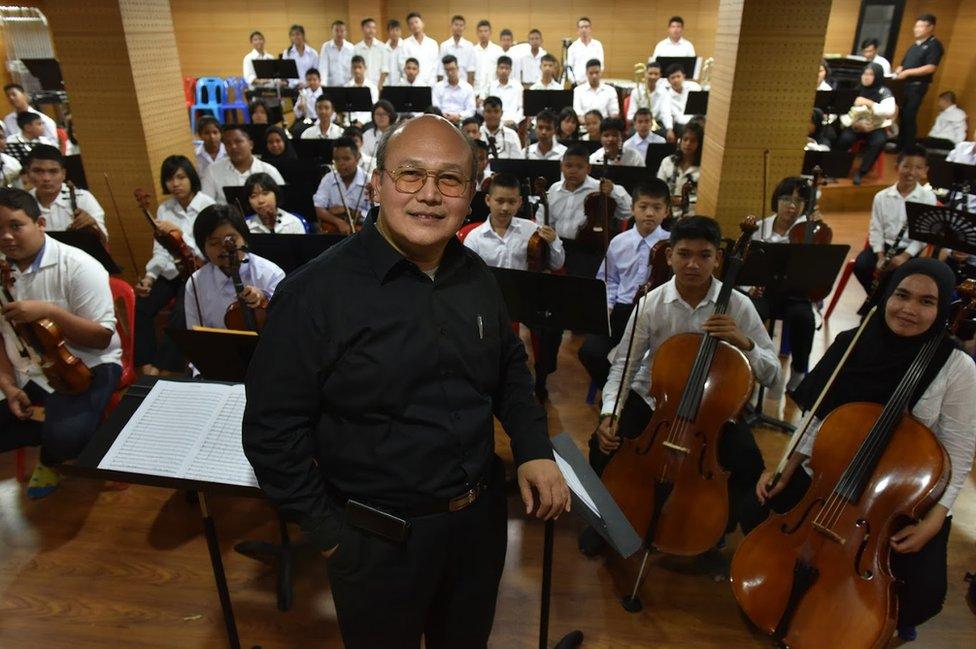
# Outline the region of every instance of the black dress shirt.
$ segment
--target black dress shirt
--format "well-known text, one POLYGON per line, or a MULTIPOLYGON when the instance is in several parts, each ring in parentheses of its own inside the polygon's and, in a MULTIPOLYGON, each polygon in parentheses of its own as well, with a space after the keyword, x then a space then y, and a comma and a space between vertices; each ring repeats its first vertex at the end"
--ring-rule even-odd
POLYGON ((434 280, 397 252, 371 222, 358 234, 330 249, 279 284, 271 304, 268 321, 249 367, 243 433, 244 450, 264 491, 286 514, 295 515, 316 546, 327 550, 336 544, 344 520, 333 495, 355 498, 393 512, 457 496, 489 473, 494 450, 492 414, 498 417, 510 437, 516 464, 551 456, 545 410, 534 401, 524 347, 513 331, 498 286, 482 260, 452 237, 434 280))
MULTIPOLYGON (((931 36, 920 44, 913 44, 905 54, 902 61, 902 67, 905 69, 912 69, 928 65, 933 65, 938 66, 944 52, 941 42, 935 36, 931 36)), ((915 83, 932 83, 934 76, 932 73, 925 76, 909 77, 906 82, 915 83)))

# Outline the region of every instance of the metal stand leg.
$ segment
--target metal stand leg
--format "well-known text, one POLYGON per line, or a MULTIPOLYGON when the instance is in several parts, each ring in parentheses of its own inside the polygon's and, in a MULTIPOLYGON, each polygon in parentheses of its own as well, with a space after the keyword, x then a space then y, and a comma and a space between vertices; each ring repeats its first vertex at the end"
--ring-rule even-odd
MULTIPOLYGON (((551 592, 554 534, 554 521, 550 520, 545 523, 542 584, 541 589, 541 601, 539 643, 539 649, 548 649, 548 638, 551 592)), ((575 630, 562 638, 557 644, 555 649, 576 649, 583 642, 583 635, 581 631, 575 630)))
POLYGON ((791 433, 795 431, 795 426, 771 416, 764 414, 763 410, 764 406, 765 387, 760 385, 757 396, 757 402, 752 412, 745 415, 744 420, 750 427, 757 425, 778 429, 785 433, 791 433))
POLYGON ((204 531, 210 556, 212 568, 222 610, 227 636, 229 649, 240 649, 241 646, 231 602, 223 565, 214 521, 209 512, 205 494, 201 490, 198 494, 199 504, 203 520, 204 531))
POLYGON ((643 557, 639 572, 634 584, 631 594, 622 598, 621 602, 624 609, 631 613, 635 613, 639 612, 643 609, 643 605, 638 593, 643 582, 647 563, 650 553, 650 549, 646 549, 643 557))
POLYGON ((242 541, 234 546, 234 550, 239 553, 252 558, 269 558, 277 562, 277 606, 279 610, 286 611, 290 609, 293 601, 292 574, 293 555, 296 548, 290 541, 286 521, 278 514, 280 538, 280 544, 261 541, 242 541))

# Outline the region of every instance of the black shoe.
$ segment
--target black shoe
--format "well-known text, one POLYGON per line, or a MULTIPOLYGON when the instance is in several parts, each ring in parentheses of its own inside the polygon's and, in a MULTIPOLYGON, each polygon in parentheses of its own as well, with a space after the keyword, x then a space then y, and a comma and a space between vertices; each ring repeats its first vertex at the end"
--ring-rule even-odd
POLYGON ((590 526, 586 526, 580 533, 578 539, 578 548, 583 555, 589 557, 593 557, 597 555, 602 551, 606 544, 605 540, 597 533, 595 529, 590 526))
POLYGON ((855 171, 853 175, 852 180, 853 185, 857 186, 861 185, 862 177, 862 175, 860 171, 855 171))

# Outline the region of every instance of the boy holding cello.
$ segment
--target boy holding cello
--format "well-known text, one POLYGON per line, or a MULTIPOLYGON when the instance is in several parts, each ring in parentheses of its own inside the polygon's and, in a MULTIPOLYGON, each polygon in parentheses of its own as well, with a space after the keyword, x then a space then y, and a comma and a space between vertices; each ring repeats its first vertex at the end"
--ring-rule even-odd
POLYGON ((7 404, 0 411, 0 447, 12 448, 41 441, 40 459, 30 479, 26 495, 32 498, 45 497, 57 488, 60 476, 51 466, 77 456, 89 440, 121 376, 121 347, 107 271, 93 258, 77 248, 63 244, 45 235, 46 223, 36 200, 26 191, 3 187, 0 191, 0 251, 4 255, 0 327, 4 345, 0 349, 0 387, 7 404), (48 360, 35 339, 48 339, 61 343, 55 368, 42 371, 39 361, 48 360), (45 416, 43 424, 30 420, 34 404, 44 404, 45 416))

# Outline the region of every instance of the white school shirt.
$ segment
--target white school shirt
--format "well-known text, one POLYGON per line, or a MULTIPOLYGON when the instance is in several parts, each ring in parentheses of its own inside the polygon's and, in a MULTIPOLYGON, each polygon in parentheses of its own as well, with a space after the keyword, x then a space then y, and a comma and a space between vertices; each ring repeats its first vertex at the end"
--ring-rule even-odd
POLYGON ((403 40, 405 51, 405 58, 416 58, 420 65, 418 79, 426 85, 434 85, 437 81, 437 75, 440 63, 439 55, 440 51, 438 43, 431 36, 424 35, 422 43, 412 36, 403 40))
POLYGON ((625 149, 629 148, 635 150, 641 157, 641 159, 646 161, 646 157, 649 144, 656 143, 663 143, 667 140, 654 132, 649 132, 647 136, 643 138, 637 132, 625 141, 623 145, 625 149))
MULTIPOLYGON (((71 208, 70 197, 70 192, 66 184, 62 184, 59 194, 48 207, 43 207, 38 200, 41 215, 45 218, 46 230, 51 232, 64 231, 68 229, 74 218, 71 208)), ((105 222, 104 210, 95 198, 89 191, 78 188, 76 192, 76 201, 78 209, 85 211, 92 216, 99 228, 107 238, 108 234, 105 222)), ((37 191, 35 187, 28 192, 36 199, 37 191)))
POLYGON ((584 44, 578 37, 569 47, 567 52, 566 63, 572 67, 572 74, 577 84, 582 84, 587 83, 586 70, 586 65, 589 60, 595 59, 599 60, 601 64, 601 68, 605 67, 605 61, 604 50, 601 42, 596 39, 591 39, 589 44, 584 44))
POLYGON ((227 155, 225 147, 221 141, 218 151, 215 157, 211 157, 205 148, 202 142, 196 146, 195 153, 197 171, 200 178, 204 177, 206 172, 210 165, 220 160, 226 159, 227 155))
POLYGON ((927 137, 934 138, 941 138, 949 140, 956 144, 962 142, 966 139, 967 127, 967 117, 965 112, 956 105, 951 105, 939 113, 927 137))
MULTIPOLYGON (((14 285, 12 293, 15 300, 39 300, 51 303, 73 314, 98 323, 113 334, 106 349, 83 347, 66 340, 67 349, 89 368, 108 363, 121 364, 122 353, 120 339, 116 330, 116 314, 107 272, 101 264, 82 250, 59 242, 45 234, 43 247, 32 265, 22 273, 15 264, 11 264, 14 285)), ((7 355, 14 369, 18 386, 23 388, 30 380, 49 393, 53 391, 40 369, 27 358, 20 357, 13 330, 7 318, 0 318, 0 327, 7 355)))
POLYGON ((597 279, 606 279, 608 309, 612 309, 617 304, 631 304, 639 289, 647 282, 650 268, 649 264, 651 251, 656 243, 669 238, 670 233, 661 227, 657 227, 643 238, 636 227, 632 227, 611 239, 606 255, 596 274, 597 279))
POLYGON ((616 89, 602 82, 595 90, 589 83, 576 86, 573 91, 573 107, 582 122, 585 113, 591 110, 598 110, 604 118, 619 116, 619 103, 616 89))
MULTIPOLYGON (((951 510, 956 499, 969 477, 973 464, 973 457, 976 450, 976 430, 973 423, 976 419, 976 367, 971 357, 961 350, 957 349, 952 351, 948 359, 911 410, 911 414, 932 431, 944 447, 951 461, 951 477, 938 503, 951 510)), ((811 455, 817 435, 822 423, 819 419, 814 418, 808 431, 796 450, 805 455, 811 455)), ((809 462, 804 462, 804 469, 810 474, 809 462)))
MULTIPOLYGON (((901 196, 896 184, 878 192, 874 197, 868 236, 870 248, 876 253, 883 253, 885 244, 893 245, 900 229, 906 224, 907 217, 905 203, 912 202, 933 205, 937 203, 935 194, 918 183, 906 198, 901 196)), ((926 244, 908 238, 907 226, 898 245, 913 257, 921 252, 926 244)))
POLYGON ((337 139, 343 136, 343 129, 337 123, 331 122, 324 135, 321 131, 321 123, 317 122, 305 130, 301 134, 300 139, 306 140, 313 139, 337 139))
MULTIPOLYGON (((354 54, 363 57, 366 65, 366 69, 365 74, 367 79, 378 86, 383 73, 390 74, 390 67, 391 51, 388 45, 382 41, 374 38, 371 45, 367 45, 365 40, 359 42, 354 45, 354 54)), ((389 82, 389 75, 386 80, 389 82)))
POLYGON ((339 87, 344 86, 352 76, 351 67, 351 60, 354 54, 354 46, 345 39, 340 47, 331 39, 321 45, 319 56, 321 78, 325 86, 339 87))
MULTIPOLYGON (((453 36, 440 43, 439 50, 439 59, 441 60, 448 55, 452 55, 456 57, 462 78, 466 79, 468 72, 475 72, 475 57, 474 44, 462 36, 456 43, 453 36)), ((439 61, 437 74, 441 77, 446 77, 442 62, 439 61)))
MULTIPOLYGON (((312 68, 319 69, 319 56, 316 50, 306 43, 303 51, 300 55, 293 44, 283 51, 282 58, 295 60, 298 75, 298 79, 290 79, 288 82, 290 87, 296 87, 300 83, 304 84, 306 72, 312 68)), ((322 73, 321 79, 325 80, 324 72, 320 70, 322 73)))
MULTIPOLYGON (((561 238, 575 240, 580 228, 585 224, 584 201, 589 194, 599 191, 599 181, 589 175, 576 190, 565 189, 563 180, 554 183, 546 193, 550 207, 550 224, 561 238)), ((617 219, 624 221, 632 217, 632 201, 630 195, 619 185, 615 184, 610 195, 618 204, 613 216, 617 219)), ((543 210, 539 208, 536 215, 538 223, 543 223, 543 210)), ((611 223, 611 228, 616 226, 611 223)))
POLYGON ((650 93, 645 86, 641 86, 634 89, 629 95, 630 99, 627 111, 626 118, 630 123, 635 119, 636 111, 641 108, 646 108, 650 110, 654 118, 660 126, 663 126, 664 120, 662 115, 664 107, 668 105, 665 95, 661 92, 662 88, 657 86, 650 93))
POLYGON ((273 60, 274 56, 267 52, 263 53, 259 53, 256 49, 253 49, 243 57, 243 72, 242 76, 246 80, 248 84, 253 86, 257 77, 253 62, 255 60, 273 60))
MULTIPOLYGON (((364 83, 360 85, 356 83, 354 79, 352 79, 344 85, 347 87, 364 87, 369 89, 372 104, 375 105, 379 98, 379 91, 375 83, 368 79, 364 79, 364 83)), ((364 125, 368 123, 372 120, 372 110, 368 111, 355 111, 350 113, 349 117, 350 121, 357 121, 364 125)))
POLYGON ((294 110, 296 118, 305 119, 305 118, 316 119, 316 114, 315 105, 317 100, 323 93, 323 86, 318 86, 320 87, 314 90, 309 87, 301 89, 298 99, 294 105, 294 110))
POLYGON ((375 156, 376 149, 383 133, 374 127, 373 127, 363 131, 363 137, 362 156, 375 156))
POLYGON ((561 160, 567 149, 567 147, 554 139, 552 148, 543 155, 540 151, 538 142, 531 144, 528 148, 528 152, 527 159, 532 160, 561 160))
POLYGON ((655 47, 648 61, 653 61, 660 57, 692 57, 696 56, 695 50, 693 44, 682 36, 676 43, 669 37, 658 42, 655 47))
POLYGON ((462 120, 474 115, 475 109, 475 93, 473 87, 463 79, 459 78, 458 83, 454 85, 450 84, 447 79, 436 82, 432 89, 432 103, 444 113, 452 113, 460 115, 462 120))
MULTIPOLYGON (((784 243, 790 243, 789 230, 784 234, 777 233, 772 229, 777 215, 773 214, 759 221, 757 230, 752 233, 751 240, 777 244, 784 243)), ((790 229, 795 225, 807 222, 806 215, 800 215, 795 220, 790 229)))
POLYGON ((541 78, 531 85, 530 90, 563 90, 563 84, 558 81, 559 80, 554 79, 547 84, 542 83, 541 78))
POLYGON ((226 204, 226 199, 223 191, 223 187, 236 187, 243 186, 248 178, 255 173, 267 173, 280 185, 285 185, 284 180, 277 168, 268 163, 263 162, 253 155, 251 166, 243 173, 238 171, 229 158, 222 159, 210 165, 203 179, 202 186, 202 191, 209 195, 218 204, 226 204))
MULTIPOLYGON (((527 270, 527 248, 530 238, 539 229, 539 224, 526 219, 514 217, 511 221, 503 236, 499 236, 492 228, 490 218, 474 229, 465 238, 464 245, 473 250, 490 266, 520 270, 527 270)), ((550 270, 559 270, 565 262, 565 250, 558 236, 549 246, 551 251, 549 265, 550 270)))
MULTIPOLYGON (((502 49, 500 56, 508 56, 512 61, 511 69, 509 78, 511 83, 518 84, 521 77, 521 69, 522 49, 517 45, 513 44, 508 50, 502 49)), ((496 70, 493 75, 493 79, 497 79, 497 61, 496 63, 496 70)))
POLYGON ((481 139, 487 143, 493 138, 497 152, 499 158, 503 158, 524 159, 524 153, 521 147, 521 142, 517 132, 509 127, 501 126, 492 134, 484 124, 480 127, 481 139))
POLYGON ((823 80, 818 83, 816 90, 819 91, 832 91, 835 89, 825 80, 823 80))
MULTIPOLYGON (((52 118, 29 105, 26 112, 28 112, 40 115, 44 126, 44 136, 53 143, 58 141, 57 129, 57 125, 52 118)), ((13 111, 4 117, 4 129, 9 139, 11 137, 19 134, 21 130, 17 123, 17 111, 13 111)))
POLYGON ((7 143, 17 143, 35 146, 39 144, 43 144, 56 147, 60 150, 60 148, 55 140, 51 139, 45 135, 42 135, 32 140, 26 138, 22 132, 20 132, 7 138, 7 143))
MULTIPOLYGON (((205 257, 197 247, 193 234, 193 228, 196 218, 200 212, 207 207, 214 204, 214 200, 208 195, 199 190, 184 210, 176 198, 171 198, 163 202, 158 206, 156 216, 157 221, 167 221, 178 226, 184 241, 193 252, 200 258, 205 257)), ((152 256, 146 266, 145 276, 155 280, 158 276, 170 280, 177 277, 179 273, 173 256, 154 239, 152 256)))
POLYGON ((890 62, 884 57, 879 55, 875 55, 874 59, 870 62, 879 64, 882 68, 883 74, 886 77, 893 76, 890 62))
MULTIPOLYGON (((232 279, 212 263, 207 263, 192 275, 185 285, 184 305, 187 329, 198 326, 225 329, 224 319, 228 307, 238 299, 232 279)), ((246 253, 239 271, 243 284, 261 290, 267 298, 271 299, 278 284, 285 276, 284 271, 273 262, 252 253, 246 253)))
POLYGON ((521 75, 520 80, 522 84, 535 84, 541 80, 541 59, 548 52, 540 46, 537 54, 533 55, 531 51, 531 47, 527 47, 524 54, 520 58, 519 63, 521 75))
POLYGON ((497 58, 505 53, 500 46, 490 41, 483 48, 479 42, 474 45, 475 67, 475 81, 474 86, 478 95, 483 98, 488 86, 495 77, 497 66, 497 58))
POLYGON ((313 197, 313 203, 316 208, 328 209, 337 206, 346 205, 350 211, 357 211, 363 216, 369 211, 371 204, 364 186, 369 179, 363 168, 357 167, 356 174, 353 180, 348 186, 335 171, 331 171, 323 177, 313 197))
POLYGON ((689 93, 693 91, 701 91, 700 85, 695 82, 686 80, 683 82, 681 92, 676 92, 669 82, 663 90, 663 94, 667 101, 664 106, 662 112, 662 117, 663 125, 666 130, 673 130, 675 124, 685 124, 692 119, 693 115, 686 115, 684 111, 686 106, 689 93))
MULTIPOLYGON (((667 183, 673 197, 680 194, 686 180, 690 178, 696 187, 700 176, 700 167, 692 165, 683 170, 676 164, 673 156, 667 156, 662 161, 658 170, 657 177, 667 183)), ((696 201, 696 190, 692 190, 692 202, 696 201)))
MULTIPOLYGON (((626 146, 621 148, 620 158, 608 162, 609 166, 621 166, 646 167, 645 158, 636 150, 626 146)), ((596 164, 603 165, 606 150, 602 147, 589 156, 589 161, 591 165, 596 164)))
MULTIPOLYGON (((664 341, 679 333, 703 333, 702 325, 714 312, 715 303, 723 283, 713 278, 705 298, 694 309, 679 295, 675 283, 675 278, 671 278, 668 282, 650 292, 632 313, 621 339, 628 342, 633 334, 633 344, 628 371, 623 375, 629 345, 623 343, 617 347, 603 392, 602 414, 615 414, 616 399, 621 382, 640 395, 651 408, 655 407, 654 399, 650 395, 650 369, 657 350, 664 341)), ((751 350, 742 352, 747 359, 758 382, 767 387, 774 385, 780 375, 780 362, 769 335, 749 297, 739 291, 732 291, 727 313, 734 319, 742 333, 755 343, 751 350)), ((622 393, 622 400, 626 400, 627 390, 622 393)))
MULTIPOLYGON (((306 234, 306 230, 302 221, 296 216, 278 208, 276 222, 274 228, 274 234, 306 234)), ((248 217, 246 221, 248 228, 251 233, 262 234, 272 234, 271 230, 267 227, 257 214, 253 214, 248 217)))
POLYGON ((501 99, 503 113, 502 118, 503 122, 520 122, 523 118, 523 87, 511 80, 515 77, 510 77, 509 82, 503 85, 496 79, 489 84, 486 96, 494 96, 501 99))
POLYGON ((14 157, 0 151, 0 176, 2 176, 2 181, 4 185, 20 188, 23 186, 20 177, 22 169, 21 163, 14 157))
POLYGON ((976 165, 976 142, 972 141, 965 141, 957 144, 954 148, 948 155, 946 159, 947 162, 954 162, 963 164, 976 165))
POLYGON ((385 44, 389 50, 389 74, 386 85, 401 85, 403 80, 403 69, 405 61, 409 57, 406 52, 403 39, 399 39, 395 48, 390 40, 386 41, 385 44))

